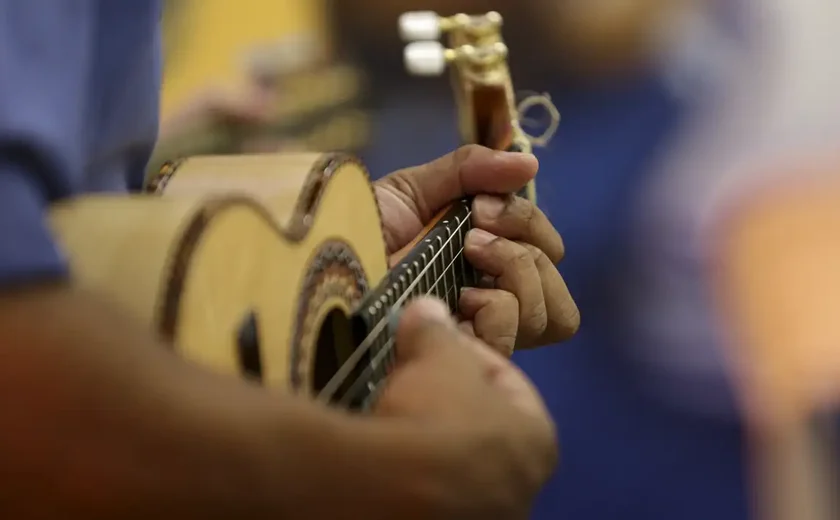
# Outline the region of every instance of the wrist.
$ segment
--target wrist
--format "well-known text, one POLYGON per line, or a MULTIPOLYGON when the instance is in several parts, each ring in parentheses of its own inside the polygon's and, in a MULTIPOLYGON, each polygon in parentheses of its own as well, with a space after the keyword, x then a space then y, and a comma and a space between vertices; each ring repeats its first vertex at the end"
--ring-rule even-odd
POLYGON ((437 506, 444 502, 447 490, 444 484, 449 458, 443 455, 445 443, 435 441, 416 426, 393 420, 351 416, 344 413, 321 409, 305 404, 318 424, 312 423, 296 446, 285 446, 287 461, 296 460, 296 464, 282 464, 282 474, 276 481, 284 497, 283 517, 385 520, 423 518, 439 518, 437 506), (330 500, 323 500, 326 492, 330 500))
POLYGON ((361 476, 353 486, 359 488, 359 506, 366 512, 372 503, 378 504, 379 514, 383 520, 397 518, 405 520, 413 519, 442 518, 440 508, 447 500, 446 476, 451 473, 454 458, 449 456, 447 447, 449 443, 426 428, 399 420, 383 419, 365 420, 361 426, 356 443, 356 453, 361 456, 353 464, 355 473, 361 476))

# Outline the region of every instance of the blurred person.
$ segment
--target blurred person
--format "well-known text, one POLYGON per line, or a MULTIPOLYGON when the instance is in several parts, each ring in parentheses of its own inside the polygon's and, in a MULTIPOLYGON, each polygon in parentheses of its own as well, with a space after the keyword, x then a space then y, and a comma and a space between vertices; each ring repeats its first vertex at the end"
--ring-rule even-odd
POLYGON ((149 174, 156 173, 164 162, 192 155, 205 155, 326 150, 351 152, 367 141, 367 115, 356 107, 362 81, 359 72, 343 64, 317 63, 313 66, 285 72, 283 60, 272 55, 296 51, 295 39, 255 52, 270 55, 243 72, 236 84, 224 86, 218 83, 211 83, 197 90, 182 103, 173 107, 162 117, 158 142, 148 166, 149 174))
MULTIPOLYGON (((546 218, 525 199, 479 193, 474 207, 477 230, 467 238, 466 257, 497 277, 500 288, 466 292, 461 299, 474 335, 465 334, 437 301, 424 299, 407 307, 397 325, 400 362, 374 415, 362 419, 290 395, 275 393, 183 363, 154 336, 98 296, 75 286, 62 252, 54 242, 45 217, 52 203, 91 193, 125 193, 138 190, 158 131, 159 2, 10 0, 0 4, 0 348, 4 361, 0 366, 0 454, 1 516, 19 518, 69 517, 112 518, 247 516, 251 518, 358 518, 519 519, 526 515, 532 498, 554 467, 557 446, 553 425, 531 383, 498 351, 559 341, 577 329, 577 311, 568 294, 542 290, 563 282, 551 264, 562 257, 562 240, 546 218), (535 255, 523 254, 514 239, 531 245, 535 255)), ((382 211, 389 250, 396 251, 415 236, 439 208, 469 192, 511 193, 534 177, 538 164, 532 156, 465 146, 443 158, 384 177, 374 187, 382 211)))
POLYGON ((833 50, 840 42, 836 27, 840 19, 840 5, 825 0, 771 0, 732 2, 741 12, 741 39, 731 43, 728 54, 722 46, 708 45, 719 64, 716 88, 697 100, 695 111, 653 173, 639 201, 635 228, 639 231, 629 272, 635 273, 623 299, 640 337, 634 353, 649 385, 678 406, 711 416, 741 415, 748 430, 750 464, 759 518, 837 518, 836 500, 839 438, 829 432, 825 441, 814 442, 821 429, 835 430, 840 420, 840 339, 835 328, 840 301, 836 299, 840 206, 840 68, 834 66, 833 50), (828 510, 818 514, 815 504, 821 502, 828 510))
POLYGON ((245 2, 162 0, 163 79, 161 97, 161 131, 156 148, 147 168, 150 174, 156 173, 164 162, 191 155, 329 150, 352 152, 367 140, 367 116, 356 107, 362 80, 357 70, 333 59, 321 28, 323 24, 319 3, 302 0, 249 0, 245 2))
MULTIPOLYGON (((840 18, 840 8, 823 0, 733 0, 722 4, 729 6, 730 22, 739 22, 738 38, 727 41, 716 38, 706 46, 706 67, 696 71, 711 70, 704 89, 685 90, 686 82, 674 88, 691 97, 692 111, 658 159, 635 202, 633 226, 636 238, 625 274, 631 282, 626 285, 622 305, 627 309, 631 326, 639 336, 636 357, 649 367, 646 379, 652 386, 682 390, 659 392, 697 411, 714 415, 731 413, 735 398, 722 382, 730 379, 727 356, 734 347, 727 327, 736 325, 722 315, 711 282, 716 281, 717 270, 728 267, 719 246, 738 237, 745 222, 762 227, 770 217, 758 218, 774 206, 791 212, 804 193, 820 194, 814 204, 835 192, 840 175, 837 168, 837 150, 840 139, 840 69, 829 67, 831 42, 840 39, 831 28, 840 18)), ((829 233, 815 233, 815 237, 834 243, 829 233)))

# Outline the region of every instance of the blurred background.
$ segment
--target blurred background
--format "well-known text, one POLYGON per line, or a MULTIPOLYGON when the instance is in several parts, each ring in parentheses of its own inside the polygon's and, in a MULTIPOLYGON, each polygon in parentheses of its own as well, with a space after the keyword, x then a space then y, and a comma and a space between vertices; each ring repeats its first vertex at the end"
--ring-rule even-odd
POLYGON ((149 170, 178 155, 286 150, 346 150, 361 156, 375 177, 443 155, 459 145, 454 98, 446 78, 417 78, 405 73, 396 19, 406 10, 434 10, 441 14, 501 12, 515 90, 548 93, 563 117, 552 143, 536 151, 542 165, 536 186, 539 205, 564 236, 568 256, 559 266, 582 312, 581 332, 567 344, 516 354, 515 359, 537 383, 559 425, 562 448, 561 467, 536 504, 533 519, 781 519, 840 518, 822 508, 840 495, 840 484, 830 462, 840 462, 836 433, 840 383, 840 72, 840 1, 826 0, 167 0, 164 16, 165 62, 161 140, 149 170))

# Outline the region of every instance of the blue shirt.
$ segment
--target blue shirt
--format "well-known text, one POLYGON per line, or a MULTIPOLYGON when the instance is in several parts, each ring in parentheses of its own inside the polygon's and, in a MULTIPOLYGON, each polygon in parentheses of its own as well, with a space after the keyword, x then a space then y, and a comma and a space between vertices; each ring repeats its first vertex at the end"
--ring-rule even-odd
POLYGON ((139 188, 157 134, 160 78, 159 22, 162 9, 158 0, 3 0, 0 4, 0 284, 18 283, 40 278, 64 276, 66 265, 45 224, 45 213, 52 202, 87 192, 120 191, 139 188))

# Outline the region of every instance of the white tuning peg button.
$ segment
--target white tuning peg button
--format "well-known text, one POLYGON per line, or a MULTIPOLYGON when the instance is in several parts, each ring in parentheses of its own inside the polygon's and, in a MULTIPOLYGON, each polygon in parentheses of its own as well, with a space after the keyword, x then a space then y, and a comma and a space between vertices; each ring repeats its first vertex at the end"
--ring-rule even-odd
POLYGON ((399 19, 399 30, 402 40, 406 42, 425 40, 436 40, 440 38, 441 33, 440 18, 437 13, 430 11, 416 11, 402 14, 399 19))
POLYGON ((447 66, 446 51, 441 43, 433 41, 422 41, 408 44, 405 48, 404 53, 404 57, 405 65, 409 73, 419 76, 434 76, 441 75, 447 66))

